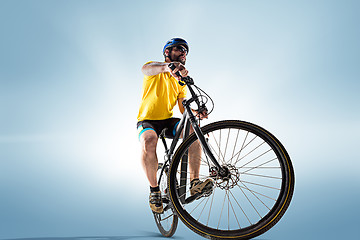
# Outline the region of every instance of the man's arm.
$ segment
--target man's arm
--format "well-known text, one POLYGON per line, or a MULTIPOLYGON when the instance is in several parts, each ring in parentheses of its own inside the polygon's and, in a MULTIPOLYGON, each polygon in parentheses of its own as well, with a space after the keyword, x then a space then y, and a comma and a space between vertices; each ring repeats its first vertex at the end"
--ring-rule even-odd
POLYGON ((152 76, 156 75, 160 73, 170 72, 170 70, 168 66, 169 63, 163 62, 151 62, 144 65, 143 64, 142 70, 141 68, 143 74, 148 76, 152 76))
POLYGON ((178 62, 171 62, 175 65, 175 69, 173 70, 172 70, 168 67, 169 63, 170 62, 151 62, 144 65, 143 64, 142 70, 141 68, 143 74, 148 76, 152 76, 156 75, 160 73, 170 72, 172 76, 179 80, 181 79, 175 74, 177 71, 181 71, 180 72, 183 77, 186 77, 188 73, 188 72, 184 65, 178 62))
POLYGON ((183 102, 185 98, 178 98, 178 103, 179 109, 182 115, 184 113, 185 109, 183 105, 183 102))

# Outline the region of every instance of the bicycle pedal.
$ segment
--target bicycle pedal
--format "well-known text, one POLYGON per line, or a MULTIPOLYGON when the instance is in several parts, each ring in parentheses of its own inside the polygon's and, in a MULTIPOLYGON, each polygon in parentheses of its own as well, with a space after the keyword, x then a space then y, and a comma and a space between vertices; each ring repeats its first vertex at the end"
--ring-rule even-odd
POLYGON ((191 196, 186 199, 185 200, 185 204, 188 204, 194 201, 200 197, 201 195, 197 193, 198 194, 195 194, 191 196))
POLYGON ((168 211, 170 209, 170 205, 168 205, 164 208, 164 212, 168 211))

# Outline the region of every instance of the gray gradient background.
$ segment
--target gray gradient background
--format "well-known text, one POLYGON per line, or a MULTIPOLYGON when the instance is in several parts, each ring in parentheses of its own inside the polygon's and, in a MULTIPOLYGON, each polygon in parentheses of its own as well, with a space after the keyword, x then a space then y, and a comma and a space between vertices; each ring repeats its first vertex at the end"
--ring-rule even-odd
MULTIPOLYGON (((147 204, 148 185, 140 166, 137 135, 135 126, 142 82, 141 65, 150 60, 163 60, 161 51, 165 41, 173 37, 184 37, 191 44, 187 65, 196 82, 213 97, 216 107, 208 122, 223 119, 242 119, 261 125, 275 134, 287 148, 293 161, 296 174, 296 187, 293 200, 283 219, 272 229, 257 239, 358 239, 359 195, 359 150, 360 120, 359 107, 360 1, 343 0, 285 1, 87 1, 9 1, 0 0, 0 239, 26 238, 87 239, 156 239, 160 237, 147 204)), ((203 239, 180 224, 174 239, 203 239)))

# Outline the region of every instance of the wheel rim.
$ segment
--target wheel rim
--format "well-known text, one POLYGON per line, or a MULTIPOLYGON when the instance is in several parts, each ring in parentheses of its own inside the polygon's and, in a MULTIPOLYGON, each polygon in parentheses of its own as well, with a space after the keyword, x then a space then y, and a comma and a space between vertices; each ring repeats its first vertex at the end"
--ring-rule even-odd
MULTIPOLYGON (((173 235, 175 226, 176 223, 173 222, 177 221, 177 219, 175 220, 176 216, 174 215, 173 211, 170 206, 170 201, 168 195, 167 179, 167 175, 168 169, 165 169, 165 171, 162 176, 160 180, 159 187, 161 192, 163 203, 164 211, 162 214, 154 213, 154 215, 155 221, 160 231, 163 235, 168 237, 172 235, 173 235)), ((157 175, 158 179, 159 178, 162 170, 162 164, 159 164, 157 175)))
MULTIPOLYGON (((230 128, 221 128, 205 131, 211 149, 222 166, 228 169, 229 174, 225 176, 220 176, 211 165, 209 168, 209 161, 203 152, 201 162, 200 179, 213 178, 215 186, 211 195, 204 197, 189 204, 183 204, 179 203, 175 204, 180 213, 192 222, 194 222, 205 231, 225 231, 228 235, 252 232, 256 229, 260 229, 276 212, 279 206, 283 201, 286 182, 288 178, 284 165, 283 156, 274 144, 267 137, 255 135, 252 130, 237 126, 230 128)), ((187 154, 184 148, 176 153, 174 158, 180 158, 187 154)), ((186 198, 189 196, 189 174, 187 174, 186 198)), ((177 167, 176 172, 176 178, 179 179, 181 170, 177 167)))

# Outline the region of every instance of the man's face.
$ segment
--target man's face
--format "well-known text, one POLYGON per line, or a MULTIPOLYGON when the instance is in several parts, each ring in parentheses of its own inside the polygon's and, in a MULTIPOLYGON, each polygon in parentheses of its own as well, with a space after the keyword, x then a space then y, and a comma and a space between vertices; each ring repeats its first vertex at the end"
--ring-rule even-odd
POLYGON ((187 52, 185 47, 182 45, 178 45, 180 46, 173 47, 170 53, 171 59, 174 61, 179 62, 185 65, 187 52))

